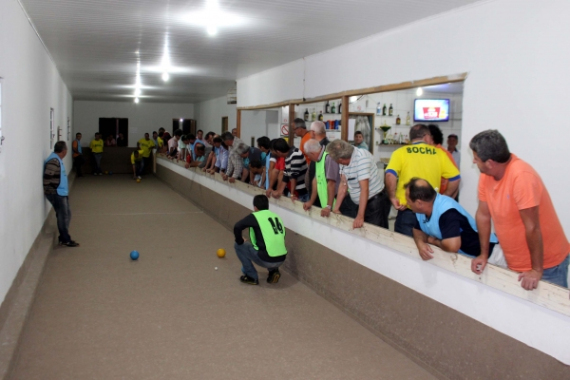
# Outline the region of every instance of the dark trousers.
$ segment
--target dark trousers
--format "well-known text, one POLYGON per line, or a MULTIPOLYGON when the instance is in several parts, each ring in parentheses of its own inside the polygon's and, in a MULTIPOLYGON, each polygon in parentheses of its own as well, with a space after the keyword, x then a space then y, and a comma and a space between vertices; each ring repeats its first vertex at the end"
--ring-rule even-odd
POLYGON ((102 173, 101 166, 102 153, 93 153, 94 167, 93 173, 96 174, 102 173))
POLYGON ((79 155, 73 159, 73 164, 76 174, 77 177, 81 177, 83 175, 82 172, 82 167, 85 161, 83 155, 79 155))
POLYGON ((68 231, 71 218, 71 212, 69 206, 68 197, 59 196, 58 194, 46 194, 46 197, 53 207, 56 214, 58 230, 59 230, 59 241, 62 243, 68 243, 71 239, 68 231))
POLYGON ((408 208, 403 211, 398 211, 395 223, 395 232, 397 232, 408 236, 413 237, 413 229, 416 223, 417 219, 414 212, 408 208))
POLYGON ((143 157, 144 164, 143 164, 144 166, 143 171, 142 169, 141 174, 146 173, 152 173, 151 162, 151 158, 150 156, 148 157, 143 157), (144 170, 145 169, 147 170, 144 170))
POLYGON ((140 159, 142 160, 135 161, 135 176, 139 177, 142 176, 144 169, 145 163, 144 165, 144 160, 140 159))
POLYGON ((383 190, 378 194, 368 200, 364 220, 367 223, 373 224, 384 228, 388 229, 388 218, 390 211, 391 207, 391 203, 387 194, 387 191, 383 190))
MULTIPOLYGON (((388 228, 388 217, 392 206, 385 190, 369 199, 366 207, 364 221, 367 223, 373 224, 384 228, 388 228)), ((355 219, 358 213, 359 205, 355 204, 350 197, 351 196, 347 194, 339 208, 341 214, 355 219)))

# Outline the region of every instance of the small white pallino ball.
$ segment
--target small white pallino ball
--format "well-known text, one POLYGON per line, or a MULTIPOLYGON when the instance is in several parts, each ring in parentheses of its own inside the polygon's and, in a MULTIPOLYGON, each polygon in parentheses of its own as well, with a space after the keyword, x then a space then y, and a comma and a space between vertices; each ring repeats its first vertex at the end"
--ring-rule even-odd
POLYGON ((215 267, 215 270, 218 270, 218 267, 215 267))

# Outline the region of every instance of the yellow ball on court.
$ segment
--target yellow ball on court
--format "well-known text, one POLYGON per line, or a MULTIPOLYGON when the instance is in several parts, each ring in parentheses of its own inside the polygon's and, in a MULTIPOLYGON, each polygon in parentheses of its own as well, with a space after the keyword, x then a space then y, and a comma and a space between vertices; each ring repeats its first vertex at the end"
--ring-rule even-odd
POLYGON ((142 182, 141 181, 141 179, 137 178, 136 181, 138 183, 142 182))
POLYGON ((226 253, 225 249, 220 248, 220 249, 217 250, 217 256, 220 258, 224 258, 226 253))

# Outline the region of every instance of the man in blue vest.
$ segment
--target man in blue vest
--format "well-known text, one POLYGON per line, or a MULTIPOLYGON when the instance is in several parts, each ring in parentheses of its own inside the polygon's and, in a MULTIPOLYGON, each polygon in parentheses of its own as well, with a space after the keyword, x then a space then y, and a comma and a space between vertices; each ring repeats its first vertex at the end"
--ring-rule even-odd
POLYGON ((54 147, 54 151, 46 160, 44 164, 43 182, 44 192, 46 197, 52 205, 56 214, 59 233, 59 244, 69 247, 76 247, 80 245, 71 239, 69 232, 69 226, 71 215, 68 198, 69 190, 68 185, 68 181, 63 160, 67 153, 67 144, 63 141, 58 141, 54 147))
MULTIPOLYGON (((428 260, 433 258, 433 251, 429 244, 435 245, 447 252, 461 253, 476 258, 481 252, 479 236, 475 220, 460 204, 450 197, 437 193, 430 183, 423 179, 414 177, 404 186, 407 204, 416 215, 416 224, 413 230, 413 237, 422 260, 428 260)), ((499 252, 497 236, 493 233, 490 237, 489 255, 495 251, 499 252)), ((499 254, 495 254, 493 263, 500 265, 498 258, 499 254)))
POLYGON ((241 282, 252 285, 259 285, 258 274, 253 264, 254 263, 269 270, 269 274, 267 280, 268 283, 278 283, 280 276, 279 268, 286 259, 287 251, 285 245, 285 227, 280 217, 276 214, 268 210, 269 206, 269 199, 264 195, 256 195, 253 200, 254 212, 237 222, 234 227, 235 243, 234 247, 237 255, 242 264, 242 268, 243 276, 239 277, 241 282), (242 231, 248 227, 251 243, 242 238, 242 231))

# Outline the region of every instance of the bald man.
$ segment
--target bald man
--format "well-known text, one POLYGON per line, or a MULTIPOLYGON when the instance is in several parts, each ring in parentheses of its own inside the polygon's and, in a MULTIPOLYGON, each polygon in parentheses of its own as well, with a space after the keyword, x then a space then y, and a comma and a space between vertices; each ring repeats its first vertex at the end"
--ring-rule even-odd
MULTIPOLYGON (((429 244, 435 245, 445 251, 464 254, 473 258, 479 256, 481 249, 478 231, 475 220, 460 204, 450 197, 437 193, 430 183, 423 179, 414 177, 405 186, 405 194, 408 206, 416 215, 416 224, 413 230, 413 236, 422 260, 428 260, 433 258, 433 251, 429 244)), ((489 256, 493 255, 492 263, 498 265, 505 266, 499 249, 497 236, 493 233, 490 237, 489 256)))

